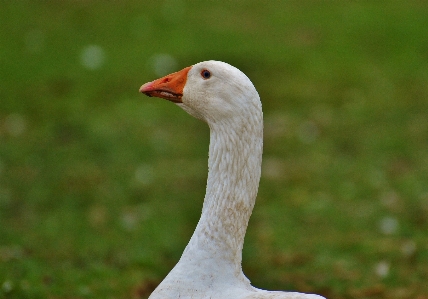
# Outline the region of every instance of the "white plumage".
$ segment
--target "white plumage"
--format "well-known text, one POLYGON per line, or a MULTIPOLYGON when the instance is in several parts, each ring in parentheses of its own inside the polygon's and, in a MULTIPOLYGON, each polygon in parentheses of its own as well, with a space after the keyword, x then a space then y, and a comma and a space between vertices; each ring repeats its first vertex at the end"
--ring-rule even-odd
POLYGON ((139 90, 147 95, 163 98, 174 102, 190 114, 206 122, 210 126, 209 169, 207 187, 201 217, 193 235, 177 264, 151 295, 149 299, 185 298, 238 299, 242 298, 253 299, 273 299, 288 298, 323 299, 317 295, 289 292, 264 291, 253 287, 243 273, 241 265, 244 237, 257 194, 261 171, 263 139, 263 119, 262 108, 259 96, 251 81, 238 69, 226 63, 217 61, 205 61, 184 69, 180 71, 143 85, 139 90))

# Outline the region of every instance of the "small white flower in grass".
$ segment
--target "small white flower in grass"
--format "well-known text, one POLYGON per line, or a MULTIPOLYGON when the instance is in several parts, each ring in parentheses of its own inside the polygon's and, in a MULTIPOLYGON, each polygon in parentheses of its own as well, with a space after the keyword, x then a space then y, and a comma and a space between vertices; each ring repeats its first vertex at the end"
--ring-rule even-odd
POLYGON ((149 218, 150 218, 151 213, 151 209, 147 206, 143 204, 139 204, 141 205, 133 206, 129 206, 124 209, 121 214, 121 224, 124 229, 128 231, 132 231, 138 228, 142 221, 144 221, 149 218))
POLYGON ((375 265, 375 272, 379 277, 384 278, 388 276, 390 271, 390 265, 389 263, 385 261, 381 261, 375 265))
POLYGON ((25 118, 21 114, 15 113, 14 113, 7 116, 4 121, 4 127, 6 132, 12 136, 16 137, 20 135, 25 132, 26 128, 26 122, 25 118))
POLYGON ((2 289, 4 293, 9 293, 13 290, 14 286, 13 282, 10 280, 5 280, 2 285, 2 289))
POLYGON ((130 211, 126 211, 122 213, 121 221, 122 225, 122 227, 128 231, 131 231, 135 229, 139 221, 138 216, 136 213, 137 212, 130 211))
POLYGON ((98 69, 103 66, 104 63, 106 58, 105 52, 100 46, 96 45, 89 45, 82 50, 80 57, 80 61, 82 65, 83 66, 87 69, 91 70, 95 70, 98 69))
POLYGON ((147 164, 140 164, 135 171, 135 180, 139 183, 143 185, 149 185, 152 183, 154 174, 152 166, 147 164))
POLYGON ((382 218, 379 224, 379 228, 381 232, 382 233, 386 235, 391 235, 396 233, 398 229, 399 225, 398 220, 392 217, 385 217, 383 218, 382 218))
POLYGON ((155 54, 150 58, 150 62, 151 66, 152 67, 155 74, 160 77, 164 76, 175 71, 179 71, 175 68, 177 68, 177 62, 175 58, 168 54, 155 54))

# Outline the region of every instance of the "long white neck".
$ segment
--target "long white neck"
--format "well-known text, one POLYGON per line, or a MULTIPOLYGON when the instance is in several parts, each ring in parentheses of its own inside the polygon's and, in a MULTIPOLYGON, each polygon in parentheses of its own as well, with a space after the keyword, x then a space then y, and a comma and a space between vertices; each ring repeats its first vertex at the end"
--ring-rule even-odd
POLYGON ((228 120, 228 122, 210 123, 209 169, 206 194, 200 219, 193 235, 181 258, 180 263, 203 264, 212 269, 213 273, 220 270, 222 274, 228 273, 242 280, 243 275, 241 270, 242 252, 245 234, 250 216, 254 206, 260 178, 263 141, 263 119, 260 105, 256 105, 256 111, 228 120))

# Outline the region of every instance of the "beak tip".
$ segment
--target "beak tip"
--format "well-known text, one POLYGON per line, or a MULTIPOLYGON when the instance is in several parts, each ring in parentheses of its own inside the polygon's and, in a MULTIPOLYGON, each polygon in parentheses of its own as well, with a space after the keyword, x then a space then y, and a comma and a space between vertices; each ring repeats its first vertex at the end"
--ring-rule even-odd
POLYGON ((149 82, 144 84, 140 87, 139 91, 140 93, 144 93, 151 90, 150 88, 152 84, 152 82, 149 82))

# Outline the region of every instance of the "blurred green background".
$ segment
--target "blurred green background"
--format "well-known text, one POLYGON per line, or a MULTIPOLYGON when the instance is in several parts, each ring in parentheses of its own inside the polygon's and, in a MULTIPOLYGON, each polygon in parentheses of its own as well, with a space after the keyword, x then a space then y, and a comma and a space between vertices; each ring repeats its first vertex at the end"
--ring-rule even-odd
POLYGON ((428 5, 426 1, 177 1, 23 1, 0 1, 0 298, 145 298, 177 262, 197 223, 205 190, 209 134, 208 127, 169 102, 137 94, 139 87, 146 82, 204 60, 222 60, 239 68, 250 77, 262 97, 265 119, 264 163, 258 199, 250 222, 243 253, 243 269, 254 285, 261 288, 313 292, 332 298, 428 298, 428 5))

